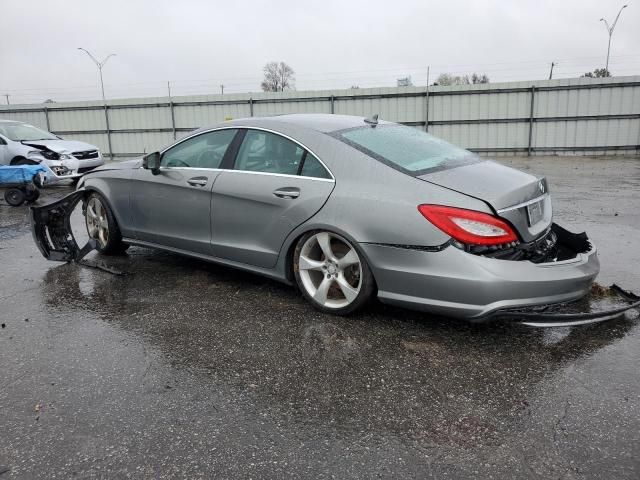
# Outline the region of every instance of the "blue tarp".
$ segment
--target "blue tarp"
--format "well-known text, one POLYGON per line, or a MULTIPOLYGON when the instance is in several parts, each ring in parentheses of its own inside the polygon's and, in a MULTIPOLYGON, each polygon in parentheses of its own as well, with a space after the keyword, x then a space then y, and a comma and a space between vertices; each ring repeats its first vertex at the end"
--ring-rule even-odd
POLYGON ((19 166, 0 166, 0 186, 7 184, 27 184, 32 182, 33 178, 38 172, 42 172, 46 174, 46 169, 40 165, 23 165, 19 166))

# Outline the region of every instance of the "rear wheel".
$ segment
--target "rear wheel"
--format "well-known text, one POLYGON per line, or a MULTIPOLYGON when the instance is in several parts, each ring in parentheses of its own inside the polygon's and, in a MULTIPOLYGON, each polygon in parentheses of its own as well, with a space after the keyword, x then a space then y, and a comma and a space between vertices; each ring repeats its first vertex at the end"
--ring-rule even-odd
POLYGON ((23 204, 26 196, 24 191, 20 189, 16 188, 11 188, 6 190, 4 194, 5 201, 11 206, 17 207, 23 204))
POLYGON ((103 254, 110 255, 124 252, 129 247, 122 242, 122 237, 118 226, 114 216, 109 206, 104 198, 99 193, 91 193, 87 199, 85 205, 84 210, 86 226, 89 237, 96 240, 97 245, 96 249, 103 254))
POLYGON ((370 300, 375 290, 375 281, 365 259, 348 240, 334 233, 326 231, 316 231, 304 235, 299 241, 294 252, 294 272, 297 283, 304 297, 316 308, 321 311, 344 315, 354 312, 370 300))

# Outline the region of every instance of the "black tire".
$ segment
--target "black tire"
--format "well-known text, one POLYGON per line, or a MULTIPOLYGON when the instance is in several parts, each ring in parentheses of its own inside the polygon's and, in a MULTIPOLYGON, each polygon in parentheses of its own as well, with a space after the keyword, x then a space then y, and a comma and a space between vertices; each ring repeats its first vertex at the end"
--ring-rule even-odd
MULTIPOLYGON (((351 243, 343 237, 332 232, 312 231, 304 235, 299 239, 293 252, 293 257, 292 262, 294 275, 298 288, 304 297, 313 307, 322 312, 337 315, 348 315, 360 309, 368 303, 374 295, 376 290, 376 285, 375 280, 366 259, 355 243, 351 243), (331 238, 339 243, 344 243, 346 247, 351 248, 357 255, 359 262, 359 291, 353 300, 348 304, 344 306, 325 306, 314 299, 309 292, 301 275, 300 262, 300 256, 303 248, 311 238, 324 233, 330 234, 331 238)), ((326 270, 318 273, 322 282, 324 281, 326 270)), ((336 279, 330 288, 339 287, 336 279)))
POLYGON ((38 163, 34 161, 26 159, 27 158, 21 157, 16 157, 11 161, 10 165, 20 166, 21 165, 37 165, 38 163))
POLYGON ((16 207, 22 205, 25 201, 26 196, 24 191, 20 189, 16 188, 11 188, 6 190, 4 194, 4 198, 7 203, 11 206, 16 207))
POLYGON ((97 242, 96 250, 100 253, 106 255, 117 255, 125 252, 129 246, 122 242, 122 236, 110 206, 104 197, 97 192, 93 192, 85 200, 83 206, 83 213, 85 217, 85 223, 89 237, 95 239, 97 242), (89 219, 92 218, 94 213, 98 215, 99 219, 104 219, 106 216, 107 231, 106 235, 101 236, 99 232, 92 232, 89 219), (103 208, 96 212, 96 202, 98 202, 103 208))
POLYGON ((26 202, 31 203, 35 202, 40 196, 40 191, 39 189, 34 187, 30 188, 29 187, 26 189, 25 200, 26 202))

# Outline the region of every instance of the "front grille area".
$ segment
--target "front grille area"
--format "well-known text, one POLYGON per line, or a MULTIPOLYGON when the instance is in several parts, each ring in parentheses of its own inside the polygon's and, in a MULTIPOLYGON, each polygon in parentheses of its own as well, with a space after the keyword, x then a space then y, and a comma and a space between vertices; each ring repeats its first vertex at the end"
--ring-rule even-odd
POLYGON ((82 160, 98 158, 99 154, 97 150, 89 150, 87 151, 73 152, 72 155, 76 158, 80 160, 82 160))

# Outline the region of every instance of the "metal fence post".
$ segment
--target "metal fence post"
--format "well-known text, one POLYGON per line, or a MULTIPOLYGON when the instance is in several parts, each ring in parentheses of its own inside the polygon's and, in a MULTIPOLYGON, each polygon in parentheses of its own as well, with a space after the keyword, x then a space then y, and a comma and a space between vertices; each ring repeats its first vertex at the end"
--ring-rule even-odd
POLYGON ((105 119, 107 136, 109 155, 110 159, 113 160, 114 156, 112 146, 111 137, 111 133, 109 121, 108 111, 108 107, 105 102, 104 107, 105 119))
POLYGON ((429 118, 429 87, 427 84, 425 95, 425 132, 428 132, 429 118))
POLYGON ((44 105, 43 110, 45 116, 47 131, 50 132, 51 130, 50 123, 49 114, 47 106, 45 106, 44 105))
POLYGON ((335 99, 334 95, 331 95, 330 98, 330 103, 331 109, 330 113, 333 114, 335 113, 335 109, 334 102, 335 104, 335 99))
POLYGON ((169 102, 171 117, 172 131, 174 140, 177 138, 176 129, 175 117, 174 112, 174 104, 170 97, 170 100, 169 102))
POLYGON ((253 100, 251 97, 249 100, 250 114, 251 117, 255 116, 254 115, 253 100))
POLYGON ((532 150, 533 127, 534 119, 534 110, 535 90, 535 86, 531 86, 530 104, 529 125, 528 145, 527 150, 527 156, 531 156, 532 150))

